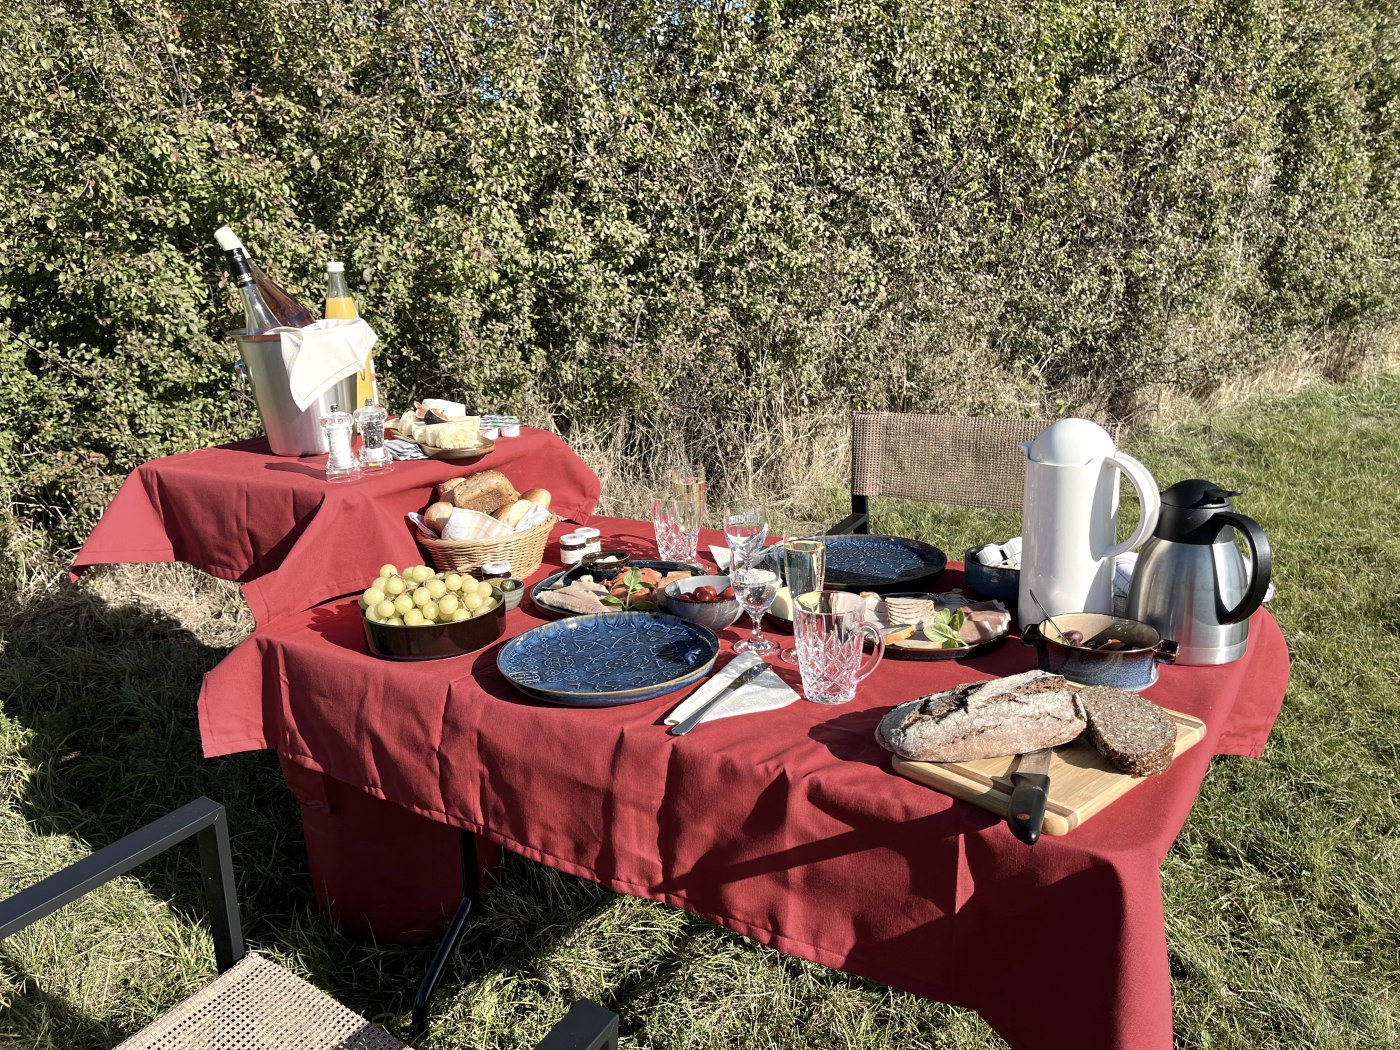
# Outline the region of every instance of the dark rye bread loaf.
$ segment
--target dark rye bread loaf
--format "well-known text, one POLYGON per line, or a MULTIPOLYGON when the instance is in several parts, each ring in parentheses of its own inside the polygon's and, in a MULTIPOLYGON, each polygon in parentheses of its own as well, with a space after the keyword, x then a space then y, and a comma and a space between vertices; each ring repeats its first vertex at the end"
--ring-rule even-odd
POLYGON ((1137 695, 1109 686, 1081 686, 1076 691, 1088 718, 1089 736, 1095 747, 1117 769, 1137 778, 1164 772, 1171 764, 1175 752, 1176 726, 1158 705, 1137 695))
POLYGON ((1085 729, 1085 716, 1074 695, 1080 689, 1062 677, 1038 670, 991 681, 968 683, 897 706, 884 717, 877 728, 877 740, 890 751, 909 759, 939 762, 967 761, 1053 747, 1073 739, 1085 729))

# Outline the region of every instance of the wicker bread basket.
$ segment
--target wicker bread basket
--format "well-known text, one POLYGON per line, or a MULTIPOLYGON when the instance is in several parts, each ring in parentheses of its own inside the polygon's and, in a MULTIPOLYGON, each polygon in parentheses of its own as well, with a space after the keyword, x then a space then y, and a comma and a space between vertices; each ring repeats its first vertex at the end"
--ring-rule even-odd
POLYGON ((553 526, 561 519, 552 513, 541 523, 523 531, 495 538, 462 540, 431 538, 419 535, 417 540, 425 549, 434 565, 441 571, 472 572, 488 561, 510 561, 512 577, 523 580, 533 574, 542 564, 544 551, 553 526))

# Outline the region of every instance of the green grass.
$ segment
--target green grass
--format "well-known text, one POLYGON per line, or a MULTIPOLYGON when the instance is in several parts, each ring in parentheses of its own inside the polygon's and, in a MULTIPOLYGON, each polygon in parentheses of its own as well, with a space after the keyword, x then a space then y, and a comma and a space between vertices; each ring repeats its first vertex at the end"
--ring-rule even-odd
MULTIPOLYGON (((1381 1047, 1398 1046, 1396 989, 1400 977, 1400 547, 1392 538, 1400 516, 1400 378, 1389 377, 1251 404, 1124 442, 1164 484, 1198 475, 1245 490, 1236 505, 1261 522, 1274 543, 1277 596, 1271 605, 1293 647, 1293 679, 1283 712, 1263 759, 1218 758, 1162 873, 1180 1047, 1381 1047)), ((249 942, 361 1012, 401 1033, 430 947, 372 947, 350 941, 320 919, 311 896, 297 814, 270 754, 201 760, 194 704, 200 679, 251 626, 234 589, 179 567, 116 567, 79 585, 38 584, 0 619, 0 892, 9 892, 202 792, 229 805, 249 942)), ((535 1040, 579 995, 597 998, 622 1014, 625 1045, 636 1047, 992 1047, 1003 1045, 975 1015, 780 955, 672 908, 618 895, 520 859, 509 857, 501 884, 449 972, 425 1047, 511 1047, 535 1040)), ((191 854, 162 859, 0 946, 0 1044, 68 1049, 111 1045, 209 978, 213 967, 191 854)), ((1017 531, 1016 518, 879 503, 876 528, 929 539, 950 551, 1017 531)))

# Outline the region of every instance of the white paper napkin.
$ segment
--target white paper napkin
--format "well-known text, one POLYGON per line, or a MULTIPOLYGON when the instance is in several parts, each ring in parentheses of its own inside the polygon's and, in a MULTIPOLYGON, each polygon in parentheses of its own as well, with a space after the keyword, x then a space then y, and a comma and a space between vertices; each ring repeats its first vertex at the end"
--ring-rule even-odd
MULTIPOLYGON (((377 340, 377 335, 363 319, 330 319, 318 321, 302 329, 282 328, 276 330, 281 338, 281 349, 288 376, 290 393, 298 408, 304 410, 326 389, 362 369, 366 358, 377 340)), ((356 406, 340 406, 344 411, 352 411, 356 406)))
MULTIPOLYGON (((772 668, 769 667, 725 698, 702 719, 702 723, 726 717, 782 708, 798 699, 798 693, 783 681, 772 668)), ((663 724, 675 726, 745 671, 757 664, 764 663, 760 657, 751 653, 745 653, 733 659, 690 696, 683 701, 666 716, 663 724)))

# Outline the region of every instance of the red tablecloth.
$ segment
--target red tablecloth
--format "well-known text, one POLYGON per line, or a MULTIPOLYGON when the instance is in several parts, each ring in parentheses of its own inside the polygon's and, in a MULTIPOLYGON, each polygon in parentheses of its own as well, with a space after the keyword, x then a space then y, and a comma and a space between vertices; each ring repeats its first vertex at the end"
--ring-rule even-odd
POLYGON ((145 463, 129 476, 72 564, 73 576, 96 564, 183 561, 221 579, 238 581, 258 625, 364 587, 386 561, 401 565, 426 561, 403 516, 425 508, 434 485, 447 478, 488 469, 501 470, 519 490, 542 486, 552 492, 554 513, 583 524, 596 508, 601 486, 595 473, 560 438, 544 430, 524 428, 519 438, 498 440, 494 450, 480 459, 460 463, 432 460, 397 461, 391 471, 343 484, 326 483, 323 456, 296 459, 272 455, 264 438, 180 454, 145 463))
MULTIPOLYGON (((1221 667, 1164 667, 1148 697, 1206 720, 1206 740, 1072 833, 1025 848, 992 814, 899 777, 872 735, 879 717, 896 703, 967 680, 1019 672, 1033 666, 1033 652, 1014 640, 969 663, 886 660, 849 705, 831 708, 800 701, 779 711, 718 721, 677 739, 660 722, 683 693, 614 709, 554 707, 516 694, 494 666, 498 646, 453 660, 392 665, 367 654, 355 601, 344 600, 267 623, 206 677, 200 700, 201 729, 207 755, 271 746, 288 759, 440 822, 470 829, 526 856, 628 893, 672 903, 786 952, 930 997, 975 1008, 1016 1047, 1167 1048, 1172 1044, 1171 998, 1159 872, 1214 753, 1260 754, 1285 692, 1290 659, 1277 625, 1265 611, 1253 616, 1247 657, 1221 667)), ((594 523, 627 547, 650 548, 650 526, 605 520, 594 523)), ((508 635, 539 624, 527 604, 508 616, 508 635)), ((725 659, 744 627, 724 631, 725 659)), ((953 568, 943 585, 961 583, 953 568)))

